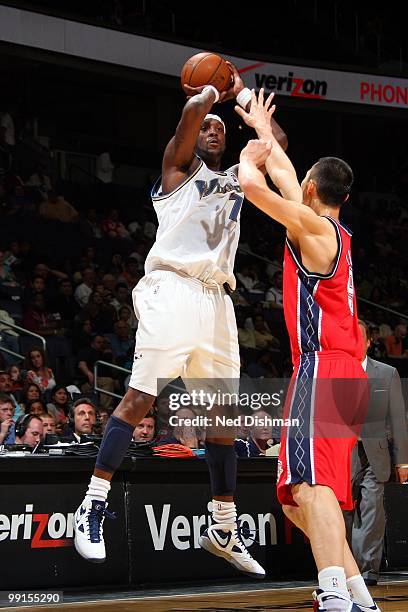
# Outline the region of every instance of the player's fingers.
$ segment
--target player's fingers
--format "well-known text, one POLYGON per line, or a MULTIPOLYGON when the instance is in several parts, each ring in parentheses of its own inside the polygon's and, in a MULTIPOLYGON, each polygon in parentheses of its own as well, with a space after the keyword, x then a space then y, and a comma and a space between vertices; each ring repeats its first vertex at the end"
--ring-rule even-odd
POLYGON ((226 61, 226 63, 230 69, 234 76, 235 74, 239 75, 238 71, 235 65, 232 63, 228 61, 226 61))
POLYGON ((256 107, 254 106, 257 105, 257 99, 255 89, 252 89, 251 92, 251 109, 256 107))
POLYGON ((273 105, 269 110, 267 113, 270 118, 274 113, 276 109, 276 105, 273 105))
POLYGON ((196 87, 192 87, 187 84, 184 84, 183 87, 187 95, 188 95, 191 97, 200 93, 201 93, 205 86, 196 87))
POLYGON ((259 105, 263 107, 264 105, 264 88, 261 88, 259 92, 258 99, 258 101, 259 105))
POLYGON ((235 111, 245 122, 248 115, 245 110, 241 107, 237 105, 234 108, 235 111))
POLYGON ((269 110, 273 99, 275 94, 273 91, 268 97, 264 106, 265 106, 266 109, 269 110))

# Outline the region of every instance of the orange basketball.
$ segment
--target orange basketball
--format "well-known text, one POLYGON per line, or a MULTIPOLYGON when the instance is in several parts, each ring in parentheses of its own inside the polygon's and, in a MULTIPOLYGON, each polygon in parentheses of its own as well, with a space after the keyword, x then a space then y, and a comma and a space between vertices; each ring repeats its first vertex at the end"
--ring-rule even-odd
POLYGON ((230 87, 232 79, 232 74, 230 69, 225 60, 215 53, 207 52, 201 52, 191 57, 183 66, 181 74, 181 82, 182 88, 186 84, 192 87, 198 87, 206 85, 213 85, 221 92, 226 90, 230 87))

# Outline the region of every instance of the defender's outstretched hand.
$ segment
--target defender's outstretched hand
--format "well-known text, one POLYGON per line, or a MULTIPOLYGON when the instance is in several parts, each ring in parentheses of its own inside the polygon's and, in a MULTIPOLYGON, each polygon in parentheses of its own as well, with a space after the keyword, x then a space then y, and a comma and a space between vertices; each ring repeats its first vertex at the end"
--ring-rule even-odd
POLYGON ((249 127, 251 127, 256 130, 259 137, 262 138, 268 138, 272 137, 271 120, 273 114, 277 106, 272 104, 274 93, 271 93, 268 97, 266 101, 264 101, 264 90, 262 87, 257 98, 254 88, 251 92, 251 101, 250 108, 248 112, 239 106, 235 105, 235 110, 249 127))
POLYGON ((267 140, 250 140, 242 151, 240 157, 240 162, 245 162, 254 164, 258 168, 262 167, 265 164, 266 160, 269 156, 272 149, 272 144, 271 140, 265 141, 267 140))

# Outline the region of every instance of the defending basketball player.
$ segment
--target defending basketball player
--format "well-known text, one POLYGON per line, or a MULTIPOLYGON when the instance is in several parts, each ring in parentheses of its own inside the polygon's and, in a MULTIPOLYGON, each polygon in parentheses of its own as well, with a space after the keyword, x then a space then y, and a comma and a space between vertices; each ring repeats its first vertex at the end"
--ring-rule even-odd
POLYGON ((253 91, 250 114, 236 107, 237 111, 247 124, 255 128, 261 140, 249 142, 241 154, 238 179, 246 197, 261 210, 287 228, 287 237, 284 260, 284 313, 290 339, 294 371, 288 396, 285 416, 299 421, 299 426, 284 428, 279 460, 278 495, 287 516, 306 533, 310 540, 319 575, 319 589, 315 596, 317 609, 335 612, 378 610, 366 587, 346 542, 344 520, 340 509, 351 506, 350 456, 359 426, 364 422, 367 396, 366 376, 360 364, 361 344, 353 285, 350 232, 339 220, 340 207, 348 200, 353 180, 351 168, 341 159, 330 157, 320 159, 308 172, 300 186, 291 162, 274 138, 268 124, 269 118, 275 108, 271 107, 272 95, 264 104, 261 90, 258 101, 253 91), (264 164, 284 198, 270 190, 260 169, 264 164))
MULTIPOLYGON (((220 117, 209 113, 214 103, 238 96, 245 88, 236 69, 232 65, 233 83, 229 90, 220 94, 213 86, 186 89, 190 96, 185 106, 178 126, 164 153, 161 181, 153 187, 152 198, 159 223, 156 240, 146 260, 145 267, 146 274, 133 291, 134 309, 139 320, 134 363, 128 390, 107 424, 94 471, 86 496, 75 515, 75 547, 83 557, 94 562, 104 562, 105 548, 102 530, 112 475, 119 466, 129 445, 135 427, 151 408, 158 393, 158 379, 172 380, 180 376, 188 383, 192 379, 226 381, 239 379, 240 367, 237 331, 232 302, 223 285, 235 288, 233 266, 238 243, 240 210, 243 199, 237 176, 237 166, 222 172, 220 166, 225 147, 225 126, 220 117)), ((200 545, 213 554, 224 558, 241 571, 255 578, 264 578, 265 571, 250 555, 241 539, 234 499, 237 460, 233 444, 234 434, 221 437, 206 437, 206 453, 210 474, 213 499, 213 523, 200 538, 200 545)), ((273 122, 273 129, 277 138, 286 138, 281 129, 273 122)))

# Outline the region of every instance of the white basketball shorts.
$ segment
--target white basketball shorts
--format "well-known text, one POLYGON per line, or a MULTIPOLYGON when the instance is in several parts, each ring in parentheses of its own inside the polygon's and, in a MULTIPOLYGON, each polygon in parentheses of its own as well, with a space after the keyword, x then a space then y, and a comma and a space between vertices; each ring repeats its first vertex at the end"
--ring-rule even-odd
POLYGON ((209 287, 196 279, 182 276, 172 271, 155 270, 143 277, 134 289, 132 294, 135 313, 139 321, 136 337, 135 356, 129 386, 140 391, 156 396, 158 392, 158 380, 172 380, 181 376, 189 391, 189 379, 205 379, 208 388, 208 379, 217 379, 224 382, 224 388, 234 386, 240 375, 240 361, 237 329, 232 301, 225 291, 223 287, 209 287))

